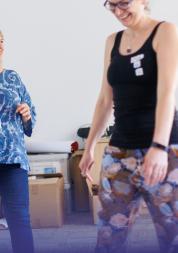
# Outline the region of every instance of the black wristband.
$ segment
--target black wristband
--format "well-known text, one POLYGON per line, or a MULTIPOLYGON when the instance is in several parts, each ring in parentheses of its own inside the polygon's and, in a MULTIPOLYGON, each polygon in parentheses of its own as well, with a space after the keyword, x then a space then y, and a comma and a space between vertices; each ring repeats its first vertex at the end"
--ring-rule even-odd
POLYGON ((164 151, 168 153, 169 153, 170 149, 168 146, 165 146, 161 144, 156 142, 152 142, 151 145, 151 147, 154 147, 164 151))

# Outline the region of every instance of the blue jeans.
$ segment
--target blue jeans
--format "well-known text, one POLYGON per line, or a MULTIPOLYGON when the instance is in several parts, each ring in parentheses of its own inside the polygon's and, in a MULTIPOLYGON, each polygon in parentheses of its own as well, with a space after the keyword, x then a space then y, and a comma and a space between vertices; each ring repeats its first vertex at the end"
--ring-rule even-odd
POLYGON ((12 247, 14 253, 34 253, 34 249, 32 231, 30 222, 29 207, 29 199, 28 176, 28 172, 22 169, 18 168, 0 168, 0 194, 2 198, 2 202, 6 219, 8 224, 11 237, 12 247))

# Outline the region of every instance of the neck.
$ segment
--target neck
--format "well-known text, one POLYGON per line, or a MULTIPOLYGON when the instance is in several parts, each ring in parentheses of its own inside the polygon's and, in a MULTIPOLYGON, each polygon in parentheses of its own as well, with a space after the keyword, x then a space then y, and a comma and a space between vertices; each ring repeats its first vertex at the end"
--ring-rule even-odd
POLYGON ((128 32, 131 34, 133 35, 131 36, 135 36, 139 35, 139 34, 144 32, 148 30, 147 29, 151 26, 150 25, 153 21, 150 17, 145 15, 145 16, 141 18, 141 20, 137 22, 138 23, 133 26, 128 28, 128 32))
POLYGON ((0 74, 2 72, 4 68, 3 67, 2 59, 0 57, 0 74))

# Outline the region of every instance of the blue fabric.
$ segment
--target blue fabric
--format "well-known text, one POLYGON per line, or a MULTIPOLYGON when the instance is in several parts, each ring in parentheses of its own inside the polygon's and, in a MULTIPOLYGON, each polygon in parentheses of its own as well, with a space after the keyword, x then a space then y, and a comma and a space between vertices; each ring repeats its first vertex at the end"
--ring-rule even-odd
POLYGON ((29 165, 25 147, 24 138, 24 134, 31 137, 33 126, 34 128, 36 113, 29 94, 25 86, 22 82, 19 76, 16 71, 10 70, 5 70, 0 73, 0 164, 20 164, 20 167, 26 170, 29 170, 29 165), (23 122, 20 114, 16 113, 17 105, 21 104, 26 102, 30 108, 31 114, 31 119, 25 123, 23 122))
POLYGON ((20 168, 13 169, 9 168, 4 169, 0 168, 0 194, 2 198, 2 202, 4 209, 4 214, 6 218, 8 225, 11 237, 13 252, 16 253, 34 253, 34 246, 31 226, 30 222, 29 207, 29 199, 28 176, 28 172, 20 168))

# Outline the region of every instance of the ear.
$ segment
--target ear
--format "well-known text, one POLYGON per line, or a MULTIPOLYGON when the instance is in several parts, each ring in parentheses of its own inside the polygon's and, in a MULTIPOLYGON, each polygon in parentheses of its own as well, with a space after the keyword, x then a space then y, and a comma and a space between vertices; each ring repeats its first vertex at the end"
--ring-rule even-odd
POLYGON ((145 10, 148 8, 149 4, 149 0, 140 0, 140 2, 143 6, 145 10))
POLYGON ((149 0, 142 0, 142 4, 143 3, 145 7, 147 7, 149 3, 149 0))

